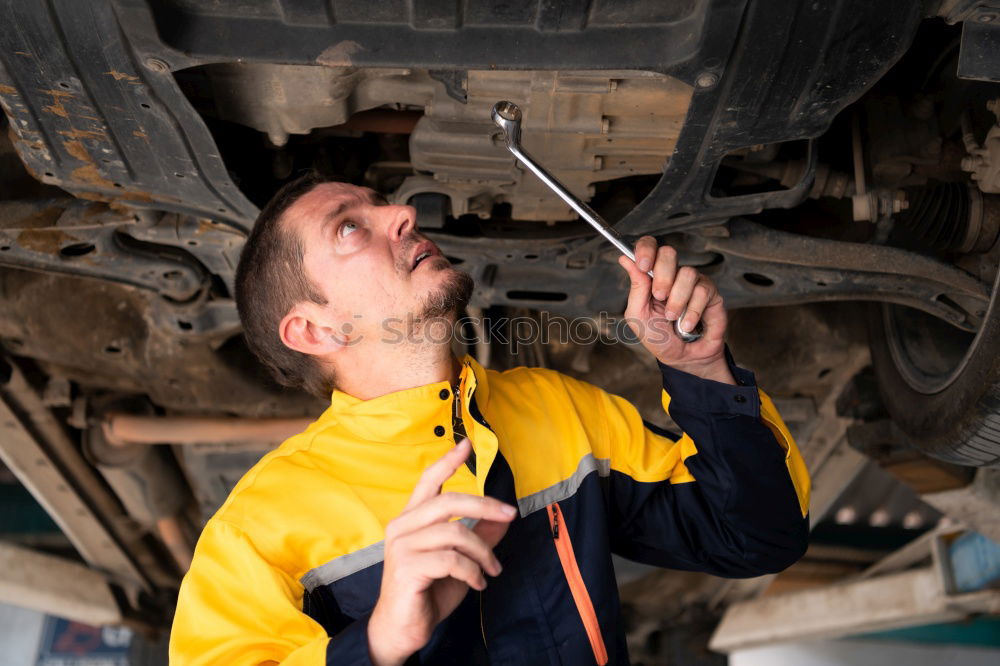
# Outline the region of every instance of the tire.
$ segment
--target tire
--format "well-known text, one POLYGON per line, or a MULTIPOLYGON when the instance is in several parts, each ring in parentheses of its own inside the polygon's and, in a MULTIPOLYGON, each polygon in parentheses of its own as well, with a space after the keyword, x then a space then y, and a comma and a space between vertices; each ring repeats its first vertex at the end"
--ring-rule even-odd
POLYGON ((1000 306, 995 282, 992 299, 977 334, 963 332, 926 313, 896 305, 876 304, 869 306, 869 331, 873 365, 884 404, 895 423, 912 438, 912 444, 930 456, 956 464, 980 467, 1000 467, 1000 306))

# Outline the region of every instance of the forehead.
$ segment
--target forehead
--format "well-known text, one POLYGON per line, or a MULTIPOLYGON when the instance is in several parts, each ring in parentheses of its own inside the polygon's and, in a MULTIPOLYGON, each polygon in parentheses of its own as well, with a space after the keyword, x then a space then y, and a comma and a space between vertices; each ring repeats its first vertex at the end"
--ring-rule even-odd
POLYGON ((368 201, 370 197, 370 191, 366 188, 360 187, 345 183, 323 183, 311 189, 287 209, 283 217, 286 225, 297 230, 317 225, 325 219, 330 213, 343 205, 349 205, 368 201))

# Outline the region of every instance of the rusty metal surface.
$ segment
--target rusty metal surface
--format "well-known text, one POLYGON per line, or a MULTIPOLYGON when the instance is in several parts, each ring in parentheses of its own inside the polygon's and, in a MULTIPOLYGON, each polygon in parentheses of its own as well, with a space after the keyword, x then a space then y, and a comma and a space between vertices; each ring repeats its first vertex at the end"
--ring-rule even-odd
POLYGON ((10 119, 10 135, 24 163, 38 180, 59 186, 82 197, 183 212, 222 219, 246 231, 257 211, 232 182, 204 122, 193 110, 162 61, 147 59, 133 50, 118 27, 111 4, 105 0, 81 3, 70 0, 9 1, 2 2, 5 25, 0 31, 0 104, 10 119))
POLYGON ((138 217, 109 210, 105 205, 72 199, 42 201, 16 201, 0 202, 0 265, 45 272, 66 273, 110 280, 150 290, 176 302, 188 301, 207 286, 208 273, 184 251, 170 255, 164 249, 138 243, 127 233, 128 227, 138 226, 138 217))
POLYGON ((149 292, 108 281, 7 269, 0 272, 0 343, 13 354, 34 359, 47 374, 64 378, 89 390, 107 390, 128 394, 143 394, 163 408, 194 413, 226 413, 249 416, 301 416, 320 413, 323 404, 303 393, 274 386, 250 355, 237 334, 230 332, 221 338, 192 335, 180 328, 161 325, 156 321, 163 299, 149 292))

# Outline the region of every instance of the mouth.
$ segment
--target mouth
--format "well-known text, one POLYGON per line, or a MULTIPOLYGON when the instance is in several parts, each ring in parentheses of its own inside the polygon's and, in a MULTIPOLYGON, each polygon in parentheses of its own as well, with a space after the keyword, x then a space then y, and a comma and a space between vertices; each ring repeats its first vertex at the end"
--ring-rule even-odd
POLYGON ((421 242, 417 247, 411 267, 411 271, 416 269, 420 264, 427 259, 438 256, 436 248, 430 241, 421 242))

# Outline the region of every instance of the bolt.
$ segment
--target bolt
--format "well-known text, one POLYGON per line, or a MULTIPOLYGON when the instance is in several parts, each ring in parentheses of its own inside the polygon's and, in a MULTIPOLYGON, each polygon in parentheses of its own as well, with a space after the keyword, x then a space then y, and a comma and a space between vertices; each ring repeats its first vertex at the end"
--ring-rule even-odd
POLYGON ((169 71, 169 67, 167 63, 157 58, 150 58, 145 61, 146 67, 154 72, 165 73, 169 71))
POLYGON ((703 88, 712 88, 718 81, 718 76, 712 73, 705 72, 699 75, 696 80, 696 86, 703 88))

